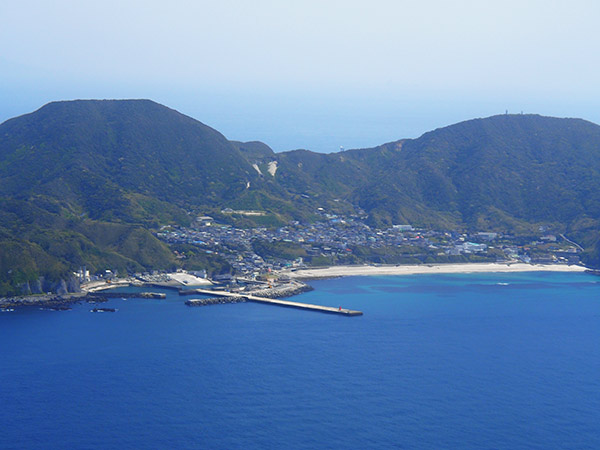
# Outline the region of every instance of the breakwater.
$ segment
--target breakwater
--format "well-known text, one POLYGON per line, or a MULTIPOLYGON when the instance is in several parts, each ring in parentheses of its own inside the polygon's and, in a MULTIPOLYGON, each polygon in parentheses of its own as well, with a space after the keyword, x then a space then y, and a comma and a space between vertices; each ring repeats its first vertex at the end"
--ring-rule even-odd
POLYGON ((166 293, 142 292, 118 292, 102 291, 98 291, 93 294, 94 297, 115 298, 133 298, 156 299, 166 299, 166 293))
POLYGON ((307 310, 331 314, 335 314, 349 316, 361 316, 364 314, 360 311, 352 310, 340 307, 332 307, 284 300, 259 297, 251 295, 246 296, 247 301, 266 304, 291 308, 307 310))
POLYGON ((204 306, 217 304, 238 303, 242 302, 246 302, 246 298, 242 296, 232 296, 228 297, 221 297, 205 298, 191 299, 186 301, 185 304, 188 306, 204 306))
MULTIPOLYGON (((326 313, 350 316, 360 316, 364 314, 360 311, 352 310, 340 307, 333 307, 296 302, 256 296, 248 293, 241 294, 224 291, 213 291, 201 289, 196 289, 191 291, 187 291, 181 295, 196 294, 207 295, 215 297, 224 301, 218 301, 211 302, 205 301, 202 303, 203 300, 211 300, 209 299, 195 299, 199 306, 218 303, 229 303, 241 301, 240 299, 245 299, 246 301, 267 304, 292 308, 308 310, 326 313)), ((196 303, 189 301, 185 303, 191 306, 196 303)))
MULTIPOLYGON (((296 281, 290 282, 292 283, 279 284, 272 287, 257 289, 253 289, 245 291, 228 292, 228 294, 244 296, 251 295, 258 296, 264 298, 282 298, 289 297, 314 290, 314 288, 308 284, 296 281)), ((225 291, 213 291, 205 289, 189 289, 185 290, 180 290, 178 294, 183 296, 190 295, 195 295, 199 293, 210 295, 221 296, 225 291)))
POLYGON ((260 297, 273 299, 289 297, 314 290, 313 287, 305 283, 295 281, 289 284, 277 285, 271 288, 261 289, 256 289, 248 291, 244 294, 252 295, 260 297))

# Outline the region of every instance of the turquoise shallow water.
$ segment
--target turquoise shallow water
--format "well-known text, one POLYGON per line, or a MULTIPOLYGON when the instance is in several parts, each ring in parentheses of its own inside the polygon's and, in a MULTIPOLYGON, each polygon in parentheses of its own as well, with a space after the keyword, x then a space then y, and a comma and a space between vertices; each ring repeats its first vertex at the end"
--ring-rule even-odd
POLYGON ((303 301, 362 310, 365 316, 352 318, 250 303, 186 308, 181 297, 169 291, 167 300, 112 299, 107 306, 119 308, 118 313, 90 314, 90 305, 79 305, 66 312, 27 310, 0 314, 0 424, 0 448, 513 448, 600 448, 600 278, 585 274, 526 273, 518 274, 355 277, 311 282, 316 290, 294 298, 303 301))

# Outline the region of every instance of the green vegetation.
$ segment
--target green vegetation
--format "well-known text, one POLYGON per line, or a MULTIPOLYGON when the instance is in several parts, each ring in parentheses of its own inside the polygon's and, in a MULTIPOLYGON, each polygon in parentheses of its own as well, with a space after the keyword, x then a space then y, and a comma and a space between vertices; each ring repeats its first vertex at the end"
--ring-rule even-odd
POLYGON ((356 204, 369 214, 368 222, 375 226, 406 223, 434 229, 498 231, 517 235, 538 232, 540 227, 566 233, 586 247, 585 262, 598 265, 599 260, 597 243, 600 232, 600 126, 578 119, 560 119, 529 115, 504 115, 464 122, 427 133, 418 139, 399 141, 371 149, 357 150, 327 155, 319 155, 304 151, 289 152, 278 156, 281 174, 279 181, 289 189, 298 192, 309 191, 312 197, 321 199, 326 210, 333 212, 346 202, 356 204), (337 205, 325 204, 328 194, 341 200, 337 205))
MULTIPOLYGON (((243 226, 277 227, 291 220, 314 221, 318 207, 331 214, 365 214, 370 225, 380 226, 405 223, 438 229, 499 231, 516 235, 533 235, 542 227, 564 234, 584 246, 584 262, 600 267, 600 126, 579 119, 559 119, 529 115, 506 115, 468 121, 427 133, 418 139, 398 141, 373 148, 324 155, 301 150, 277 154, 260 142, 232 142, 206 125, 148 100, 120 101, 79 101, 50 103, 33 113, 0 124, 0 295, 17 290, 22 283, 42 276, 49 280, 61 279, 84 264, 92 270, 112 269, 122 271, 175 268, 182 260, 151 234, 164 225, 189 225, 198 211, 213 215, 219 222, 243 226), (252 216, 219 213, 223 209, 264 211, 266 215, 252 216), (267 172, 267 165, 276 160, 278 167, 275 177, 267 172)), ((367 260, 385 262, 424 261, 415 255, 386 251, 367 260)), ((196 267, 207 264, 210 270, 223 270, 218 260, 196 252, 184 263, 196 267)), ((274 255, 301 256, 293 246, 262 244, 260 251, 274 255)), ((357 248, 343 260, 350 261, 368 258, 357 248)))
POLYGON ((123 273, 154 269, 172 269, 177 266, 174 256, 167 246, 158 240, 145 228, 138 225, 103 222, 82 218, 78 219, 66 218, 37 207, 30 202, 0 199, 0 296, 20 292, 19 285, 27 281, 35 281, 41 276, 49 282, 56 282, 61 279, 68 279, 74 271, 85 265, 93 273, 109 269, 123 273))
POLYGON ((173 251, 177 253, 180 259, 180 265, 187 270, 195 271, 206 270, 208 275, 211 276, 222 274, 228 274, 232 272, 232 267, 224 258, 217 254, 209 253, 202 249, 193 245, 187 244, 175 244, 171 246, 173 251))
POLYGON ((255 253, 264 258, 272 257, 289 260, 293 260, 301 257, 305 258, 307 256, 307 252, 299 244, 291 242, 281 241, 270 241, 257 239, 252 242, 252 247, 255 253))

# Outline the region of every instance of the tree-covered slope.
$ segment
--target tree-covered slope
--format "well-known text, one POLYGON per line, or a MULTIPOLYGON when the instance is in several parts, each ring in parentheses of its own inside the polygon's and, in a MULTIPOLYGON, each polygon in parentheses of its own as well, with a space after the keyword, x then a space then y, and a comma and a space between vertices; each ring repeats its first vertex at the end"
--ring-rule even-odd
POLYGON ((404 184, 416 188, 416 196, 427 206, 437 210, 458 213, 463 223, 474 226, 488 214, 490 209, 499 210, 513 217, 527 221, 547 221, 570 223, 583 215, 600 218, 600 126, 582 120, 549 118, 533 115, 505 115, 465 122, 428 133, 416 140, 406 141, 397 165, 387 169, 382 182, 402 187, 402 182, 394 183, 399 173, 412 174, 404 184))
POLYGON ((222 208, 267 210, 273 214, 265 219, 269 223, 281 223, 292 218, 306 218, 312 205, 295 201, 295 196, 253 167, 252 157, 265 157, 274 153, 264 144, 231 142, 218 132, 196 120, 149 100, 79 100, 51 103, 34 112, 7 121, 0 125, 0 249, 0 281, 6 289, 20 280, 41 275, 55 279, 85 265, 92 271, 111 268, 123 271, 173 267, 176 261, 166 245, 154 238, 150 231, 169 223, 188 224, 198 212, 218 213, 222 208))
POLYGON ((328 193, 360 207, 370 214, 370 220, 376 224, 404 223, 450 229, 462 228, 521 232, 548 223, 580 240, 594 252, 600 225, 600 126, 578 119, 562 119, 530 115, 504 115, 468 121, 429 132, 417 139, 403 140, 372 148, 325 155, 304 151, 295 151, 276 155, 280 165, 276 179, 289 190, 309 190, 322 196, 328 193))
POLYGON ((256 199, 274 198, 276 204, 279 199, 261 186, 263 181, 237 148, 219 133, 197 121, 156 103, 145 100, 125 101, 76 101, 51 103, 33 113, 12 119, 0 125, 0 246, 3 256, 0 260, 0 283, 40 274, 54 278, 85 264, 92 270, 116 268, 122 271, 172 267, 175 257, 163 243, 155 239, 148 230, 167 223, 188 223, 190 218, 186 211, 228 205, 255 206, 256 199))
MULTIPOLYGON (((194 213, 203 212, 219 215, 222 208, 263 210, 270 214, 261 218, 262 223, 278 224, 290 219, 311 220, 318 207, 336 213, 366 212, 372 224, 402 223, 448 229, 496 230, 517 233, 548 225, 580 242, 586 249, 587 262, 600 265, 600 126, 578 119, 560 119, 529 115, 506 115, 468 121, 429 132, 418 138, 388 143, 378 147, 323 155, 302 149, 277 154, 260 142, 231 142, 211 127, 149 100, 60 101, 0 124, 0 283, 4 289, 40 274, 54 279, 84 264, 93 270, 108 268, 127 270, 173 267, 177 263, 169 249, 149 232, 168 223, 188 224, 194 213)), ((222 218, 250 225, 253 218, 231 215, 222 218)))
POLYGON ((32 194, 44 194, 63 199, 66 206, 79 207, 99 218, 111 214, 110 218, 126 215, 137 206, 145 207, 143 200, 126 195, 131 193, 181 206, 192 203, 219 204, 224 200, 236 198, 245 191, 248 183, 259 182, 257 174, 240 154, 239 150, 219 133, 197 121, 156 103, 145 100, 106 101, 80 101, 51 103, 33 113, 10 120, 0 126, 0 175, 3 181, 0 194, 24 198, 32 194))

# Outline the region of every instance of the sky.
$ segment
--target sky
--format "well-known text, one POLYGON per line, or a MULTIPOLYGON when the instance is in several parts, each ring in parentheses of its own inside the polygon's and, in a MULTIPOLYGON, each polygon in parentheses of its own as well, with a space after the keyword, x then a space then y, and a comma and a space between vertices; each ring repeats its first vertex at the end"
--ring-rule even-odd
POLYGON ((113 1, 21 0, 0 2, 0 121, 36 110, 49 101, 83 98, 148 98, 182 112, 222 132, 229 140, 261 140, 277 151, 301 148, 324 152, 372 146, 403 138, 417 137, 427 131, 464 120, 508 112, 583 118, 600 124, 600 60, 598 56, 600 4, 597 0, 443 1, 439 0, 251 1, 113 1))

